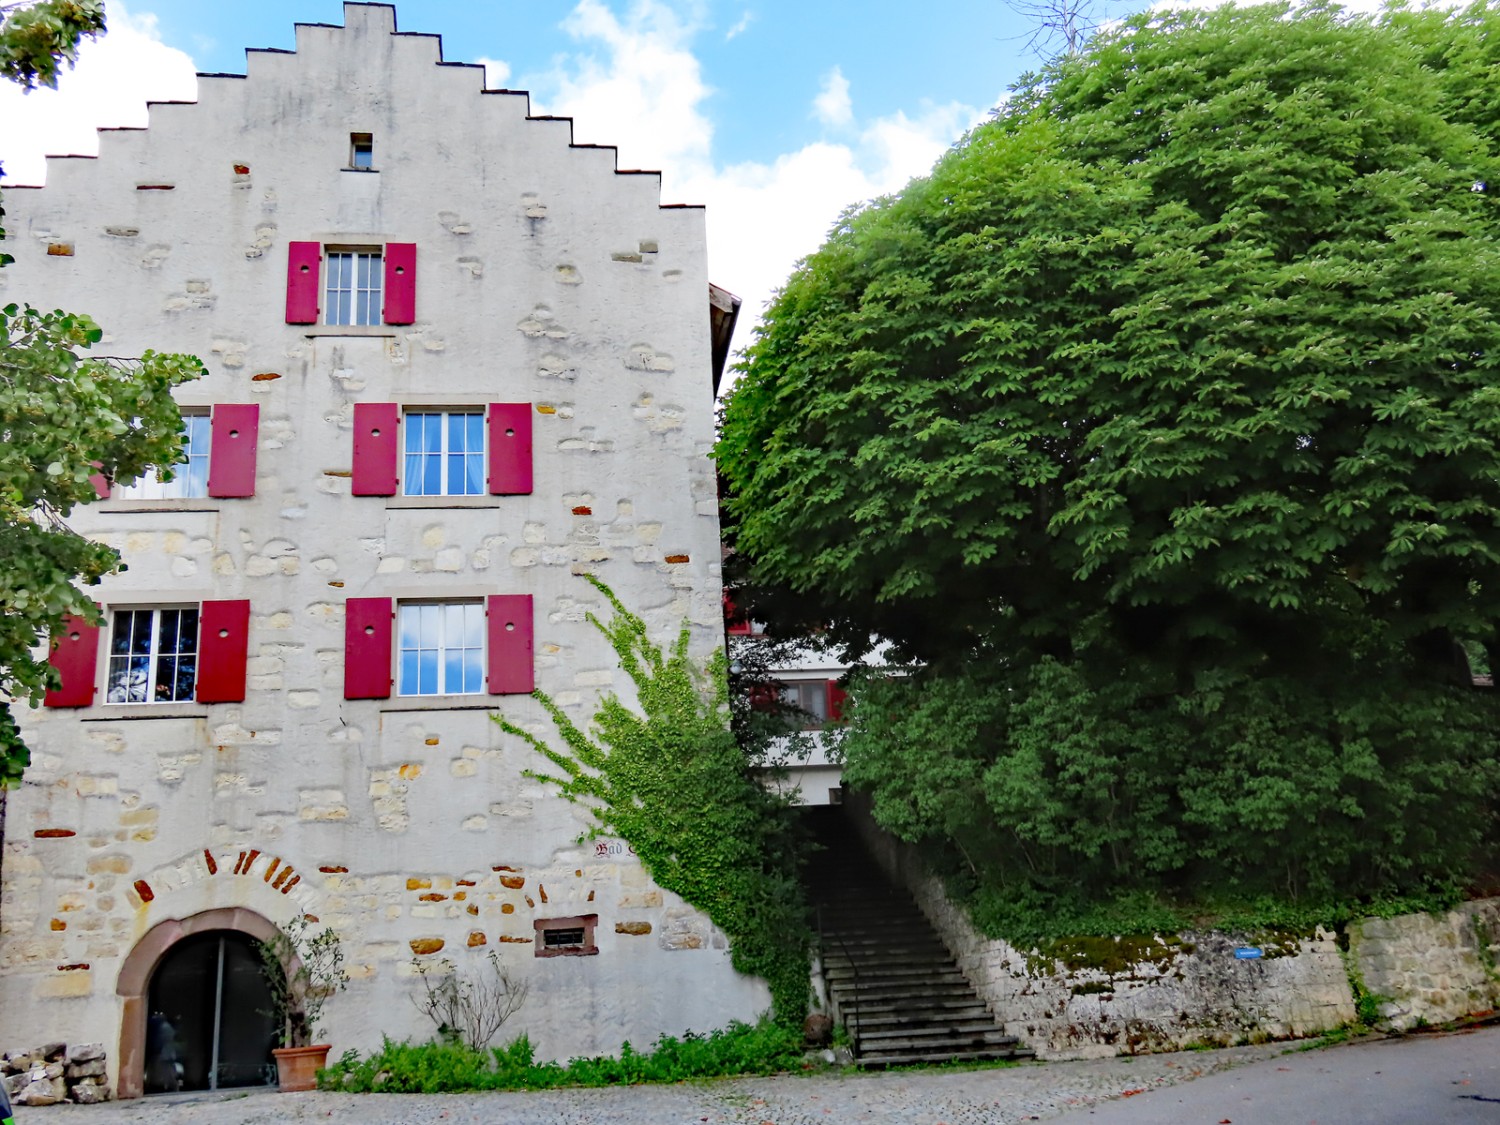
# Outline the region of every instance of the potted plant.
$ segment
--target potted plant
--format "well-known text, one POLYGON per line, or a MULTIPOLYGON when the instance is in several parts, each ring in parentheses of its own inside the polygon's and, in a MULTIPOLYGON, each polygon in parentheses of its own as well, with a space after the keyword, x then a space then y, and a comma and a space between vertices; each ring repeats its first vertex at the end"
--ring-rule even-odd
POLYGON ((347 987, 348 977, 343 967, 343 950, 337 933, 329 926, 314 934, 308 917, 300 915, 270 938, 257 943, 266 972, 272 1003, 271 1013, 276 1022, 279 1047, 272 1049, 278 1068, 279 1087, 283 1092, 315 1089, 317 1071, 326 1065, 330 1044, 312 1042, 323 1034, 318 1020, 327 999, 347 987))

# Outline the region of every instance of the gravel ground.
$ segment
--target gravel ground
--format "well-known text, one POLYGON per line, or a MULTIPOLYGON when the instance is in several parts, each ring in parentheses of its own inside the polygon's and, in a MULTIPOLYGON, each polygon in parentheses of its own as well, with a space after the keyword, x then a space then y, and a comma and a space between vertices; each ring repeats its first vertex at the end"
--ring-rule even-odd
POLYGON ((314 1120, 337 1125, 704 1125, 824 1125, 853 1122, 886 1125, 998 1125, 1046 1119, 1105 1100, 1174 1084, 1283 1053, 1284 1044, 1218 1050, 969 1070, 935 1069, 880 1073, 740 1079, 666 1086, 456 1095, 368 1095, 260 1092, 248 1094, 162 1096, 132 1102, 17 1110, 17 1125, 120 1125, 148 1121, 155 1125, 250 1125, 314 1120))

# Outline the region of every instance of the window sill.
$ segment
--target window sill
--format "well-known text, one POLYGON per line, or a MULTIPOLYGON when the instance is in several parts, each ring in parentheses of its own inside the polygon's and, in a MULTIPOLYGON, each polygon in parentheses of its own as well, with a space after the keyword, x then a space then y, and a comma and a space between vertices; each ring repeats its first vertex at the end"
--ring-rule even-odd
POLYGON ((330 325, 319 324, 298 326, 305 337, 351 337, 394 338, 398 336, 402 326, 390 325, 330 325))
POLYGON ((130 499, 107 499, 96 501, 92 506, 93 510, 106 513, 125 512, 161 512, 180 513, 193 512, 216 513, 222 509, 218 500, 206 498, 182 498, 178 499, 144 500, 130 499))
POLYGON ((121 720, 154 719, 196 719, 209 717, 206 705, 183 703, 161 703, 157 704, 96 704, 91 710, 97 712, 81 718, 85 722, 99 722, 121 720))
POLYGON ((414 509, 497 508, 502 497, 482 495, 470 495, 396 496, 387 498, 387 507, 394 509, 414 509))
POLYGON ((345 167, 340 170, 344 172, 360 174, 378 174, 379 169, 373 168, 345 167))
POLYGON ((380 712, 406 712, 430 710, 442 710, 446 711, 465 710, 494 711, 501 697, 478 693, 458 695, 393 696, 381 702, 380 712))

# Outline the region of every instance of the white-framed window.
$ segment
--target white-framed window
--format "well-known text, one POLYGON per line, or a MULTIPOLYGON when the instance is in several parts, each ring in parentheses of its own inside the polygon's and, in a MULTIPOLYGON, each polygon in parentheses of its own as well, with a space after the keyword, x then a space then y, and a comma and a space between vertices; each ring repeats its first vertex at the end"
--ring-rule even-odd
POLYGON ((381 295, 383 272, 382 251, 377 248, 359 249, 329 249, 326 253, 324 315, 326 325, 379 325, 382 321, 382 304, 381 295))
POLYGON ((807 713, 808 718, 804 719, 804 729, 820 730, 829 720, 828 686, 826 680, 784 682, 781 691, 782 701, 807 713))
POLYGON ((481 601, 417 602, 400 604, 398 610, 398 694, 404 696, 473 694, 485 692, 485 609, 481 601))
POLYGON ((402 492, 408 496, 443 496, 482 495, 486 492, 485 419, 482 409, 442 411, 407 411, 404 416, 402 472, 402 492))
POLYGON ((193 606, 152 609, 116 610, 112 616, 108 661, 106 702, 119 704, 179 702, 193 700, 197 672, 199 607, 193 606))
POLYGON ((114 495, 119 499, 144 500, 203 498, 208 496, 210 440, 210 416, 206 413, 184 413, 182 417, 183 427, 183 448, 186 460, 175 466, 172 481, 161 481, 155 470, 148 469, 142 476, 127 484, 119 485, 114 495))

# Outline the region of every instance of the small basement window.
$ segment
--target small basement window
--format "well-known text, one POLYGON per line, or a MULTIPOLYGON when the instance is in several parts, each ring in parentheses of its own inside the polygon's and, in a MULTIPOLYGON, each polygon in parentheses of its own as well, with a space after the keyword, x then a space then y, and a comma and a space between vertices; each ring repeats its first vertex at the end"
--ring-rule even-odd
POLYGON ((597 955, 598 951, 594 941, 594 933, 598 918, 596 913, 591 915, 536 920, 534 924, 536 933, 535 952, 536 957, 579 956, 597 955))
POLYGON ((350 167, 354 169, 367 170, 373 170, 373 135, 369 133, 351 133, 350 137, 351 141, 350 167))

